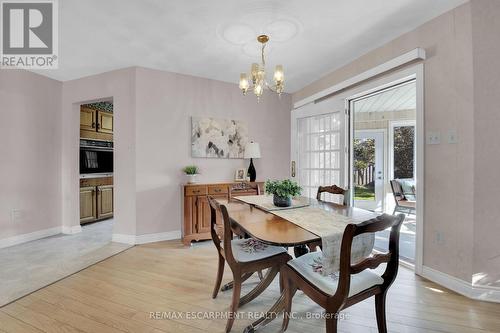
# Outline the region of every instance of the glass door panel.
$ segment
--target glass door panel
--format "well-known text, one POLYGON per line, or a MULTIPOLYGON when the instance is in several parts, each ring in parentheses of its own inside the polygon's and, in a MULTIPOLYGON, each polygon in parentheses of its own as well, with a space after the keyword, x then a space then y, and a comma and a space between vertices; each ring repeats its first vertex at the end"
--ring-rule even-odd
MULTIPOLYGON (((344 119, 345 99, 331 98, 320 102, 308 104, 292 111, 291 132, 292 179, 297 181, 304 188, 303 195, 315 198, 318 186, 335 185, 343 187, 347 186, 345 168, 345 141, 344 137, 346 126, 344 119)), ((337 196, 323 196, 324 200, 341 201, 337 196)))

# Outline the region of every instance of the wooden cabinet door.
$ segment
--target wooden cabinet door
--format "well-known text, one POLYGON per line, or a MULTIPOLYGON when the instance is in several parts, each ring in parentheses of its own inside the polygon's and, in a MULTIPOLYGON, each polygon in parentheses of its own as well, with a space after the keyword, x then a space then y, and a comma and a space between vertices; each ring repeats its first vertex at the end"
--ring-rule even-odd
POLYGON ((97 186, 97 204, 98 218, 101 219, 111 217, 113 216, 113 185, 107 185, 103 186, 97 186))
POLYGON ((113 134, 113 113, 105 112, 100 112, 102 111, 98 112, 98 120, 97 131, 101 133, 104 133, 113 134))
POLYGON ((208 200, 206 196, 198 196, 196 201, 197 209, 196 208, 197 214, 197 232, 199 233, 210 232, 210 208, 208 200))
MULTIPOLYGON (((210 232, 211 222, 211 214, 210 207, 207 196, 198 196, 196 201, 197 207, 196 212, 197 210, 197 232, 199 233, 210 232)), ((223 198, 227 199, 229 195, 213 195, 210 197, 217 198, 223 198)), ((216 224, 222 224, 221 216, 217 216, 216 224)))
POLYGON ((80 129, 83 130, 96 132, 97 119, 96 116, 97 111, 87 108, 81 107, 80 112, 80 129))
POLYGON ((93 186, 89 187, 84 187, 80 188, 80 223, 92 222, 97 219, 96 198, 96 188, 93 186))

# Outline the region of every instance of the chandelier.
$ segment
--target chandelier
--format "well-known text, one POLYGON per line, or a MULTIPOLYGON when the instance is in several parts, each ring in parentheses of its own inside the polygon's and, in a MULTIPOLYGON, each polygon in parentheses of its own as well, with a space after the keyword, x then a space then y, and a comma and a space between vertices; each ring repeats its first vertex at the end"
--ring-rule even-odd
POLYGON ((273 78, 274 85, 270 85, 266 80, 265 61, 265 57, 264 53, 266 44, 269 40, 268 35, 261 35, 257 37, 257 41, 262 44, 261 51, 261 64, 253 63, 251 66, 250 74, 242 73, 240 75, 239 87, 244 95, 250 90, 252 90, 258 101, 266 88, 279 95, 280 97, 284 89, 284 73, 282 65, 276 65, 273 78))

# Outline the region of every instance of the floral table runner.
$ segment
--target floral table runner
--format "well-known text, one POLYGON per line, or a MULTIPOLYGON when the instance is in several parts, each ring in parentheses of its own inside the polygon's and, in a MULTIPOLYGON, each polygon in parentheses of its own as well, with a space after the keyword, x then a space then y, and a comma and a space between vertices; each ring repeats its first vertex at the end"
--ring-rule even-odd
MULTIPOLYGON (((295 199, 295 206, 293 205, 287 209, 278 209, 272 203, 272 196, 260 196, 237 197, 238 200, 255 205, 273 214, 289 221, 321 237, 322 243, 323 262, 322 275, 329 275, 338 272, 340 263, 340 256, 341 244, 344 230, 347 224, 354 223, 360 223, 360 220, 355 221, 351 218, 323 208, 309 205, 311 199, 305 198, 301 198, 295 199)), ((373 249, 375 237, 373 233, 356 236, 353 240, 351 255, 351 262, 356 263, 370 255, 373 249)), ((369 219, 371 215, 367 213, 367 219, 369 219)))
POLYGON ((268 211, 287 210, 295 208, 305 207, 310 205, 310 199, 305 197, 292 198, 292 205, 289 207, 278 207, 273 204, 273 195, 250 195, 248 196, 237 196, 233 198, 235 199, 244 202, 248 204, 254 205, 264 210, 268 211))

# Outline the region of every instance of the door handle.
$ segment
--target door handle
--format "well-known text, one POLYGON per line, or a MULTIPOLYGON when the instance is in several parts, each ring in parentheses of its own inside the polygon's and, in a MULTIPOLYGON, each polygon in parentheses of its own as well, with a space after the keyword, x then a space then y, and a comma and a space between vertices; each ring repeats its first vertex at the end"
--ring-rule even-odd
POLYGON ((294 177, 296 176, 296 163, 297 162, 293 161, 291 163, 291 176, 294 177))
POLYGON ((92 123, 91 127, 94 128, 95 128, 96 124, 97 123, 93 122, 92 123))

